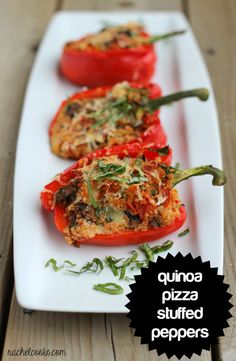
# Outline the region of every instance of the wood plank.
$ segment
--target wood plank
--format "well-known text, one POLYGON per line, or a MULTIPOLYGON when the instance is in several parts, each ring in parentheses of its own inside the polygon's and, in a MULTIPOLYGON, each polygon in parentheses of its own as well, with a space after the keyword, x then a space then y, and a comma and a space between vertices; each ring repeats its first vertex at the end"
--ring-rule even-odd
POLYGON ((113 0, 105 1, 97 0, 99 1, 91 0, 62 0, 62 9, 69 10, 98 10, 102 11, 119 10, 125 11, 135 10, 141 11, 142 10, 182 10, 182 4, 181 0, 167 0, 163 1, 159 0, 149 0, 145 1, 141 0, 113 0))
MULTIPOLYGON (((140 339, 133 336, 133 330, 128 327, 129 322, 128 318, 123 315, 83 314, 40 312, 34 312, 31 314, 24 314, 22 310, 17 303, 14 295, 12 302, 11 309, 2 361, 12 361, 11 351, 24 349, 25 351, 30 347, 31 349, 62 350, 63 352, 60 356, 51 358, 54 360, 62 360, 69 361, 73 360, 84 361, 145 361, 168 361, 166 356, 157 357, 156 351, 149 352, 146 345, 140 345, 140 339), (67 353, 64 355, 64 349, 67 353)), ((209 353, 203 352, 201 359, 203 361, 210 361, 209 353)), ((22 361, 26 359, 23 354, 16 359, 22 361)), ((31 356, 30 360, 38 360, 38 356, 31 356)), ((191 360, 195 361, 200 359, 194 356, 191 360)), ((41 357, 40 360, 48 360, 48 357, 41 357)), ((187 361, 187 358, 184 357, 180 360, 187 361)))
POLYGON ((44 0, 39 2, 36 0, 30 1, 24 0, 20 1, 12 1, 2 0, 0 4, 0 46, 1 50, 0 59, 0 82, 1 94, 0 113, 1 111, 0 126, 1 130, 0 135, 0 202, 1 215, 0 220, 0 277, 1 281, 0 290, 0 345, 1 343, 9 306, 9 295, 12 291, 12 244, 11 240, 12 236, 12 199, 13 193, 12 189, 15 151, 17 132, 25 86, 32 63, 37 45, 50 16, 56 7, 57 1, 50 1, 44 0))
MULTIPOLYGON (((111 335, 106 331, 104 315, 90 315, 82 314, 34 312, 31 314, 24 314, 16 302, 14 296, 12 304, 5 346, 3 356, 3 360, 9 360, 13 358, 7 355, 9 350, 21 348, 26 349, 29 347, 36 349, 48 349, 51 351, 54 349, 66 350, 66 356, 53 357, 53 360, 95 360, 93 359, 107 361, 114 360, 111 339, 111 335), (16 332, 15 326, 20 327, 21 332, 16 332)), ((39 358, 30 356, 32 360, 39 358)), ((23 356, 18 360, 24 360, 23 356)), ((49 359, 42 357, 43 360, 49 359)))
MULTIPOLYGON (((200 44, 202 50, 211 76, 214 88, 219 115, 221 132, 224 166, 228 179, 228 183, 225 187, 225 242, 224 271, 226 276, 226 280, 230 285, 230 290, 235 300, 236 292, 236 222, 235 224, 236 213, 235 153, 236 135, 236 124, 235 120, 236 108, 235 94, 236 88, 236 49, 235 45, 236 31, 235 15, 236 13, 236 2, 233 0, 221 1, 223 0, 199 0, 197 1, 188 1, 187 8, 189 17, 200 44)), ((231 328, 226 330, 226 337, 221 339, 222 353, 223 360, 228 361, 235 361, 236 349, 235 309, 233 309, 234 315, 234 320, 230 320, 231 328)))

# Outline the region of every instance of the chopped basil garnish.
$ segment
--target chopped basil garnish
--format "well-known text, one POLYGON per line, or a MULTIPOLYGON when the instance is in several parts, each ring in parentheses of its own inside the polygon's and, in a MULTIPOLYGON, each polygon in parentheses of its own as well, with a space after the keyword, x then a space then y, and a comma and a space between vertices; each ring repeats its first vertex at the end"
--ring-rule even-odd
POLYGON ((94 170, 95 169, 93 169, 90 174, 88 178, 86 183, 87 187, 88 194, 90 202, 95 209, 96 209, 100 206, 99 205, 94 198, 92 191, 91 183, 90 178, 91 180, 91 176, 94 170))
POLYGON ((126 98, 118 98, 118 99, 110 101, 109 103, 100 110, 96 112, 91 113, 90 116, 97 121, 93 124, 93 128, 95 128, 102 125, 107 122, 115 123, 116 122, 120 119, 126 116, 132 111, 133 111, 133 107, 126 98))
POLYGON ((99 291, 110 294, 119 294, 123 293, 123 288, 119 285, 115 283, 111 282, 107 282, 109 283, 99 284, 95 284, 93 287, 93 289, 99 291))
POLYGON ((151 248, 153 253, 156 254, 161 253, 166 251, 172 247, 174 242, 170 240, 165 241, 162 245, 158 245, 151 248))
POLYGON ((60 266, 57 266, 57 261, 55 259, 51 258, 52 259, 49 259, 45 265, 45 268, 49 267, 49 265, 51 265, 53 269, 53 270, 57 272, 58 271, 64 267, 64 265, 60 266))
POLYGON ((90 201, 90 202, 95 209, 99 207, 99 206, 95 199, 94 198, 92 191, 90 180, 88 180, 87 183, 87 188, 90 201))
POLYGON ((124 259, 122 258, 116 258, 112 256, 108 256, 105 258, 105 262, 108 267, 110 267, 111 270, 114 275, 117 276, 118 274, 119 267, 118 264, 124 259))
MULTIPOLYGON (((104 264, 110 268, 114 276, 119 276, 119 279, 130 282, 134 279, 126 275, 127 269, 131 270, 139 269, 144 267, 148 267, 149 261, 154 261, 154 254, 166 251, 173 245, 172 241, 168 240, 159 246, 150 247, 149 244, 145 243, 138 248, 145 254, 145 259, 138 259, 139 254, 136 250, 132 250, 129 257, 125 259, 123 258, 116 258, 112 256, 106 256, 104 262, 98 258, 94 258, 92 261, 88 262, 78 270, 65 269, 66 272, 76 275, 80 275, 86 272, 91 272, 99 274, 104 268, 104 264)), ((93 289, 110 294, 120 294, 123 292, 123 288, 119 285, 113 282, 109 282, 104 284, 97 284, 93 286, 93 289)), ((66 266, 75 267, 77 264, 65 259, 64 263, 60 266, 58 266, 57 262, 53 257, 46 262, 45 267, 51 265, 53 270, 57 272, 62 269, 66 266)))
POLYGON ((56 272, 62 269, 63 269, 66 264, 71 266, 74 267, 76 266, 76 264, 68 260, 65 260, 63 264, 60 266, 57 265, 57 261, 53 258, 52 258, 48 260, 45 265, 45 268, 49 267, 50 264, 55 272, 56 270, 56 272))
POLYGON ((137 260, 132 263, 134 265, 129 269, 133 270, 138 269, 145 267, 149 266, 148 265, 148 261, 147 260, 139 261, 141 260, 137 260))
POLYGON ((140 118, 136 115, 138 111, 146 109, 147 103, 148 103, 148 99, 146 91, 144 95, 143 89, 129 87, 125 96, 115 99, 110 99, 106 105, 101 109, 90 114, 90 115, 95 121, 92 128, 96 128, 102 125, 107 122, 109 122, 112 124, 116 123, 119 120, 126 117, 130 117, 130 122, 134 128, 142 124, 142 115, 140 118), (138 100, 129 95, 133 93, 133 94, 141 94, 138 100))
POLYGON ((186 228, 186 229, 178 234, 178 237, 183 237, 189 233, 190 232, 189 228, 186 228))
MULTIPOLYGON (((174 242, 170 240, 166 240, 162 245, 158 245, 153 247, 150 247, 149 244, 146 243, 140 246, 140 250, 142 250, 145 255, 148 262, 154 260, 154 255, 159 253, 164 252, 166 251, 172 247, 174 242)), ((143 267, 142 264, 141 267, 143 267)))
POLYGON ((65 260, 64 263, 64 267, 66 264, 71 266, 74 267, 78 264, 72 262, 68 260, 65 260))
POLYGON ((138 256, 138 255, 137 251, 133 250, 131 252, 132 256, 126 259, 123 263, 121 267, 120 275, 119 279, 124 279, 125 277, 126 270, 128 266, 129 266, 134 262, 137 260, 138 256))
POLYGON ((98 258, 94 258, 91 262, 87 262, 79 271, 68 270, 68 272, 79 275, 85 272, 89 272, 100 273, 104 268, 103 262, 99 259, 98 258))
POLYGON ((145 254, 147 260, 149 261, 153 261, 154 259, 154 254, 150 246, 146 243, 145 243, 139 247, 141 251, 145 254))
POLYGON ((118 174, 123 174, 126 170, 126 166, 114 164, 106 164, 99 160, 98 161, 98 168, 100 172, 101 173, 96 174, 93 179, 97 181, 102 180, 106 178, 110 178, 118 174))

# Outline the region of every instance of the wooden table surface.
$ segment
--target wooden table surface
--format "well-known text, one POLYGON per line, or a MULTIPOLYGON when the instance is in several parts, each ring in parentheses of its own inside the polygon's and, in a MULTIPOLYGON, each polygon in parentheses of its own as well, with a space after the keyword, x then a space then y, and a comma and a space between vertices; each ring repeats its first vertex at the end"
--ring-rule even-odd
MULTIPOLYGON (((212 79, 219 114, 224 162, 224 166, 228 179, 225 191, 225 268, 226 281, 230 284, 230 291, 236 296, 236 201, 235 162, 236 140, 236 22, 236 0, 90 0, 0 0, 0 87, 1 91, 0 114, 0 207, 1 211, 0 224, 0 347, 3 361, 11 360, 15 357, 9 355, 9 350, 25 348, 62 350, 57 357, 36 357, 18 356, 17 360, 35 360, 126 361, 168 360, 165 356, 158 357, 155 351, 149 352, 146 346, 140 344, 139 339, 133 336, 133 332, 128 326, 128 319, 123 315, 74 314, 43 312, 24 313, 15 300, 12 260, 12 220, 14 163, 17 135, 25 89, 35 55, 42 36, 53 13, 61 9, 86 10, 120 10, 124 11, 143 10, 179 10, 185 13, 191 24, 198 40, 212 79)), ((236 361, 236 331, 234 319, 230 320, 231 327, 225 331, 226 337, 221 338, 218 346, 214 346, 210 352, 204 351, 201 357, 194 356, 191 360, 236 361)))

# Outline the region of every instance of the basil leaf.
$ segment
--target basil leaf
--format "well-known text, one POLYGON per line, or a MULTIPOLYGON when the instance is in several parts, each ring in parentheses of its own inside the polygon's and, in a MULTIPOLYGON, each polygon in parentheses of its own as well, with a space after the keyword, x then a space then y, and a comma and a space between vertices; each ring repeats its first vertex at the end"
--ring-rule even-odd
POLYGON ((137 260, 132 263, 135 265, 130 268, 132 270, 139 269, 145 267, 149 266, 148 265, 148 261, 146 260, 140 261, 142 260, 137 260))
POLYGON ((106 122, 110 122, 114 123, 123 117, 125 117, 133 108, 126 98, 120 98, 110 102, 100 110, 96 112, 90 114, 90 116, 97 120, 96 123, 93 124, 93 128, 95 128, 105 123, 106 122))
POLYGON ((99 170, 104 171, 102 172, 106 173, 110 171, 114 171, 120 168, 122 166, 118 164, 108 163, 104 163, 100 160, 98 160, 98 166, 99 170))
POLYGON ((119 285, 115 283, 111 282, 107 282, 109 283, 99 284, 95 284, 93 287, 93 289, 99 291, 110 294, 119 294, 123 293, 123 288, 119 285))
POLYGON ((167 241, 162 244, 163 245, 158 245, 151 248, 153 253, 156 254, 166 251, 172 247, 174 242, 170 240, 167 240, 167 241))
POLYGON ((186 229, 178 234, 178 237, 183 237, 189 233, 190 231, 189 227, 188 229, 187 227, 186 229))
POLYGON ((106 265, 111 268, 112 273, 116 276, 118 275, 118 271, 119 267, 117 266, 119 262, 123 260, 123 258, 120 258, 118 259, 112 256, 106 256, 105 261, 106 265))
POLYGON ((60 266, 57 266, 57 261, 55 259, 51 258, 52 259, 49 259, 45 265, 45 268, 49 267, 49 265, 51 265, 53 269, 53 270, 57 272, 58 271, 64 267, 64 265, 60 266))
POLYGON ((57 272, 60 270, 64 268, 65 264, 67 264, 73 267, 77 266, 76 265, 76 264, 68 260, 65 260, 63 264, 60 266, 57 265, 57 261, 53 258, 52 258, 48 260, 45 265, 45 268, 49 267, 49 265, 51 265, 54 271, 57 272))
POLYGON ((72 262, 69 260, 65 260, 64 263, 64 265, 67 264, 73 267, 77 266, 75 265, 77 264, 72 262))
POLYGON ((131 251, 132 256, 126 259, 123 263, 121 267, 121 270, 119 279, 123 279, 125 278, 126 268, 132 264, 132 263, 136 261, 138 257, 138 253, 134 250, 131 251))
POLYGON ((94 258, 91 262, 87 262, 87 264, 83 266, 80 270, 80 273, 83 273, 88 271, 92 272, 96 272, 100 269, 101 270, 97 273, 100 273, 104 268, 103 263, 100 259, 96 258, 94 258))
POLYGON ((135 278, 126 276, 124 279, 125 281, 130 282, 135 280, 135 278))
POLYGON ((126 166, 121 165, 111 164, 104 165, 100 163, 99 165, 98 163, 99 169, 102 171, 92 178, 97 181, 100 180, 111 177, 118 174, 123 174, 126 170, 126 166))
POLYGON ((141 251, 145 254, 147 261, 153 261, 154 259, 154 254, 150 246, 146 243, 145 243, 139 247, 141 251))
POLYGON ((68 272, 79 275, 85 272, 89 272, 100 273, 104 268, 103 262, 99 259, 98 258, 94 258, 91 262, 87 262, 79 271, 76 271, 68 270, 68 272))
POLYGON ((100 206, 99 205, 94 198, 92 191, 91 182, 90 184, 90 179, 92 172, 91 172, 89 177, 86 183, 87 187, 87 189, 89 197, 90 202, 95 209, 96 209, 100 206))
POLYGON ((72 273, 78 275, 82 274, 80 272, 80 271, 67 270, 67 272, 72 273))
POLYGON ((136 177, 132 177, 129 181, 129 183, 130 185, 143 182, 147 182, 148 180, 148 178, 147 177, 139 176, 134 176, 136 177))

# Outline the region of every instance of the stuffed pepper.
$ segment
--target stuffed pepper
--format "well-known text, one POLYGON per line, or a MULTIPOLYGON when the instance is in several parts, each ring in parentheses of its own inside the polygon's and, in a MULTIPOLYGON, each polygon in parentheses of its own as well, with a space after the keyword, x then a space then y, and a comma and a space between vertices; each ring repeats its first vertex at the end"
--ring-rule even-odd
POLYGON ((160 106, 186 97, 193 96, 197 97, 202 100, 206 100, 209 92, 205 89, 198 89, 176 93, 161 98, 161 91, 158 85, 150 84, 144 87, 138 83, 121 82, 112 87, 99 87, 81 92, 74 95, 62 103, 50 126, 49 133, 52 152, 63 158, 79 159, 81 157, 94 150, 132 142, 139 142, 145 144, 155 144, 161 147, 165 146, 167 142, 166 135, 163 129, 158 116, 158 110, 160 106))
POLYGON ((102 85, 111 85, 124 80, 128 81, 149 82, 154 72, 156 59, 153 43, 166 38, 183 33, 185 31, 177 31, 161 35, 151 36, 145 30, 142 24, 130 23, 118 26, 112 26, 104 28, 99 32, 94 34, 88 35, 78 40, 66 43, 64 47, 60 62, 60 69, 63 76, 70 81, 76 84, 91 87, 102 85))
POLYGON ((185 208, 179 198, 178 193, 174 186, 183 180, 195 175, 213 174, 213 185, 222 185, 226 182, 222 171, 211 166, 204 166, 192 169, 179 170, 167 165, 169 154, 168 147, 164 149, 156 147, 143 147, 139 144, 135 144, 125 145, 96 151, 82 158, 64 172, 56 176, 55 180, 45 186, 41 194, 41 201, 44 208, 54 212, 55 225, 64 236, 68 244, 78 245, 83 244, 94 244, 108 246, 115 246, 141 243, 156 240, 179 229, 184 223, 186 219, 186 213, 185 208))

